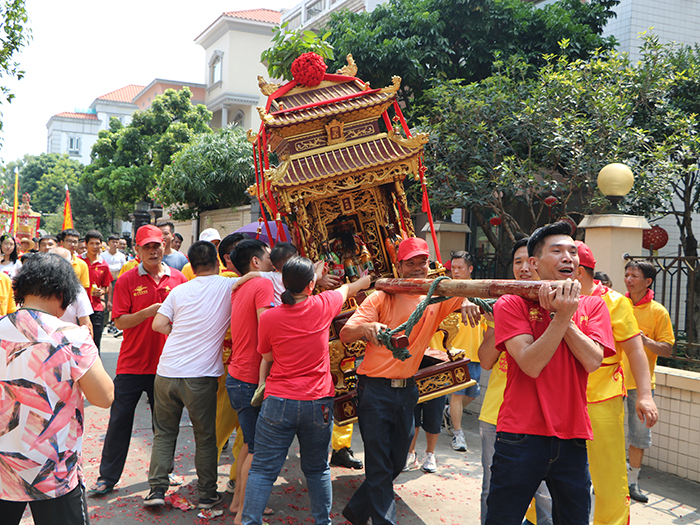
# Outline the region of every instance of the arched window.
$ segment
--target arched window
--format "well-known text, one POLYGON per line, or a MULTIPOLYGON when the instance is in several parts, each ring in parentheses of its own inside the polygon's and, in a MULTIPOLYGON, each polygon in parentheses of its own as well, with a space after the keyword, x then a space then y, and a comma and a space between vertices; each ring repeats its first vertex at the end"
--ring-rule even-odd
POLYGON ((235 126, 243 127, 244 123, 245 116, 242 110, 238 109, 240 110, 237 110, 233 117, 232 124, 235 126))
POLYGON ((209 64, 210 68, 210 85, 214 85, 222 81, 223 52, 217 49, 213 54, 209 64))

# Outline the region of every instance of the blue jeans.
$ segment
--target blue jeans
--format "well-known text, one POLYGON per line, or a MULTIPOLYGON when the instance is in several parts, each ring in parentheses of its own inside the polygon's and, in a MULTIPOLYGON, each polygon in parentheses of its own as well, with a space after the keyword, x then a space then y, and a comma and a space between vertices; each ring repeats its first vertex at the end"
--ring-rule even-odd
POLYGON ((306 479, 311 506, 311 513, 316 525, 327 525, 331 523, 330 514, 332 503, 332 491, 328 453, 333 425, 333 397, 328 397, 317 400, 303 401, 268 396, 263 403, 257 423, 255 452, 247 483, 242 517, 243 525, 262 524, 263 513, 267 504, 271 490, 285 462, 289 448, 296 434, 300 445, 301 467, 306 479))
POLYGON ((554 524, 571 525, 588 525, 591 504, 590 499, 591 480, 588 470, 586 443, 582 438, 565 440, 554 437, 498 432, 491 472, 491 486, 487 501, 486 525, 518 525, 522 523, 529 504, 542 480, 546 481, 552 496, 552 515, 554 524))
POLYGON ((414 433, 414 409, 418 399, 418 389, 412 381, 409 386, 398 388, 391 387, 390 380, 359 375, 357 388, 358 402, 357 413, 365 451, 365 480, 355 493, 348 504, 349 509, 359 521, 364 522, 371 516, 373 525, 396 524, 395 494, 393 488, 393 480, 402 472, 414 433))
MULTIPOLYGON (((496 440, 496 425, 491 424, 484 421, 480 421, 480 433, 482 445, 482 465, 483 471, 481 501, 481 525, 485 524, 487 512, 487 497, 489 492, 491 479, 491 467, 493 459, 496 440)), ((551 497, 545 481, 542 481, 535 494, 535 501, 537 520, 537 525, 552 525, 552 506, 551 497)))
POLYGON ((248 447, 248 454, 254 454, 255 432, 260 408, 251 406, 251 401, 258 385, 241 381, 227 374, 226 383, 226 387, 231 405, 238 415, 238 419, 243 435, 243 441, 248 447))

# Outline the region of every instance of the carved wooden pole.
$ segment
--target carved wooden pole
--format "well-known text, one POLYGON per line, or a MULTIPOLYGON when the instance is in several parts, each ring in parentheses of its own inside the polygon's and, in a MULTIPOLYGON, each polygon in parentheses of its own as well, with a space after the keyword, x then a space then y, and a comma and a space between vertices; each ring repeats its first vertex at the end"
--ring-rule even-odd
MULTIPOLYGON (((434 295, 441 296, 452 296, 482 298, 496 298, 508 294, 517 295, 533 301, 538 300, 538 293, 541 286, 551 286, 556 282, 544 281, 491 280, 443 280, 437 286, 434 295)), ((384 278, 376 281, 375 288, 384 292, 393 294, 426 295, 433 281, 429 279, 388 279, 384 278)))

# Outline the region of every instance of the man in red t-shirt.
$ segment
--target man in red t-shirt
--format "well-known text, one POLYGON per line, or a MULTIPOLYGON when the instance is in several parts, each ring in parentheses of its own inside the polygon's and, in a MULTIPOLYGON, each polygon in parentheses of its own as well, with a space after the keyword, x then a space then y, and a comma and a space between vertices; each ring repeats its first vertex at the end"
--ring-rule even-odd
POLYGON ((101 299, 106 295, 113 279, 108 265, 100 256, 103 236, 99 231, 91 230, 86 233, 85 237, 87 248, 86 253, 80 257, 87 265, 89 273, 90 287, 86 289, 94 313, 90 315, 90 319, 93 326, 93 333, 94 341, 99 353, 101 340, 104 324, 104 306, 101 299))
POLYGON ((136 250, 142 262, 136 267, 124 273, 115 285, 113 304, 113 317, 116 327, 124 332, 118 359, 115 380, 115 398, 111 408, 110 418, 102 452, 99 478, 90 491, 94 494, 104 494, 110 492, 119 479, 123 470, 131 438, 135 408, 143 392, 147 393, 152 415, 154 405, 153 392, 155 375, 161 353, 167 336, 152 330, 153 318, 170 291, 187 280, 180 272, 162 263, 164 248, 163 237, 159 228, 149 224, 139 228, 136 234, 136 250))
POLYGON ((507 353, 508 378, 497 422, 497 434, 486 520, 486 525, 522 523, 529 504, 542 480, 546 481, 552 496, 554 522, 588 525, 590 509, 590 478, 587 466, 586 440, 593 438, 587 410, 586 388, 588 375, 599 367, 605 355, 611 355, 615 352, 608 309, 600 297, 580 296, 581 284, 573 278, 579 264, 577 249, 571 236, 571 227, 564 221, 535 230, 528 243, 530 263, 543 280, 558 280, 553 289, 547 286, 540 287, 539 303, 508 295, 499 299, 494 308, 496 348, 507 353))
MULTIPOLYGON (((259 382, 262 357, 257 351, 258 341, 258 323, 261 313, 274 306, 274 288, 271 279, 253 278, 237 288, 232 295, 231 340, 231 354, 226 385, 232 408, 236 410, 243 435, 244 445, 237 460, 237 471, 235 491, 229 510, 236 515, 233 523, 238 525, 242 524, 242 512, 246 483, 254 452, 255 430, 259 409, 250 404, 259 382)), ((262 241, 249 239, 239 242, 229 258, 242 276, 252 271, 267 272, 274 270, 270 257, 269 247, 262 241)))

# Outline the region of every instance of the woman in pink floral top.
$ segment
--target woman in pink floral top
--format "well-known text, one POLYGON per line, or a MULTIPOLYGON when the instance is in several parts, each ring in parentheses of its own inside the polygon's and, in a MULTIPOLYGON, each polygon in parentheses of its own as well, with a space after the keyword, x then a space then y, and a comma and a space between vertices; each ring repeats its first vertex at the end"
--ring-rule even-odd
POLYGON ((76 296, 81 286, 70 264, 57 255, 40 253, 28 257, 25 264, 15 278, 13 287, 19 310, 0 319, 0 347, 4 353, 0 362, 0 515, 4 524, 18 524, 28 501, 36 524, 88 524, 81 470, 84 400, 83 395, 94 405, 105 408, 110 407, 113 397, 113 385, 101 362, 88 330, 58 319, 76 296))

